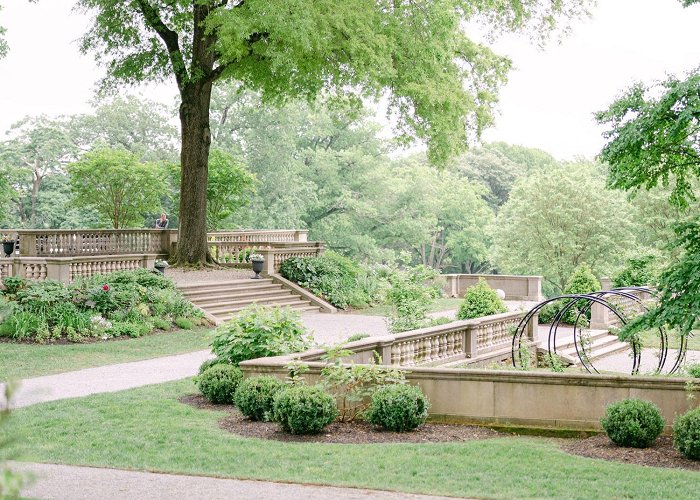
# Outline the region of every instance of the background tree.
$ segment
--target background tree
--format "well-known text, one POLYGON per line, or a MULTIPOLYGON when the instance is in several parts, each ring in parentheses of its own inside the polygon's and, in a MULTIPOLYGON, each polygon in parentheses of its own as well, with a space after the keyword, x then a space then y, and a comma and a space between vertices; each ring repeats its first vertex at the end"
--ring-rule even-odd
POLYGON ((50 176, 64 173, 66 164, 76 159, 77 148, 71 138, 67 121, 63 119, 50 119, 41 115, 40 117, 28 117, 13 125, 8 134, 11 138, 0 144, 0 158, 10 173, 12 183, 16 191, 15 199, 20 224, 24 226, 36 227, 37 206, 43 183, 50 176))
POLYGON ((502 273, 541 274, 555 291, 562 292, 568 279, 578 266, 586 264, 599 276, 620 264, 626 249, 634 245, 630 210, 622 194, 605 189, 606 176, 596 164, 563 164, 554 169, 540 170, 515 182, 508 201, 501 209, 493 226, 494 245, 492 249, 493 260, 502 273))
MULTIPOLYGON (((7 43, 4 37, 6 30, 3 26, 0 26, 0 59, 1 59, 6 56, 8 49, 7 43)), ((0 5, 0 11, 3 9, 2 5, 0 5)))
POLYGON ((246 88, 261 91, 266 102, 282 102, 291 97, 313 98, 323 90, 377 97, 389 91, 389 106, 399 116, 398 129, 404 138, 416 136, 427 140, 431 159, 442 160, 464 148, 467 130, 477 135, 492 122, 491 107, 510 63, 467 37, 462 29, 463 21, 482 19, 511 31, 536 24, 542 34, 562 16, 580 15, 590 0, 549 1, 473 2, 446 0, 422 0, 411 2, 348 0, 341 3, 333 0, 306 1, 272 0, 198 0, 171 2, 100 0, 80 0, 77 5, 93 15, 94 23, 82 41, 82 52, 95 51, 97 59, 109 69, 108 82, 136 82, 174 77, 180 93, 181 151, 182 168, 180 238, 176 260, 181 263, 203 264, 208 256, 206 241, 206 190, 210 139, 209 114, 212 86, 217 79, 229 78, 243 83, 246 88))
POLYGON ((68 167, 70 178, 71 188, 74 194, 74 204, 79 207, 93 208, 116 229, 142 226, 146 215, 159 213, 161 209, 160 200, 167 190, 166 175, 163 166, 153 163, 140 163, 137 156, 130 152, 119 150, 102 149, 85 153, 81 159, 68 167))

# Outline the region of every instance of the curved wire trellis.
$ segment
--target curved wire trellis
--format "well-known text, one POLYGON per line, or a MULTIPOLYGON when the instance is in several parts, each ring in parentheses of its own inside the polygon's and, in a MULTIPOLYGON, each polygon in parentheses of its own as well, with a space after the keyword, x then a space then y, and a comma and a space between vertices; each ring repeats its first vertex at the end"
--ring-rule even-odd
MULTIPOLYGON (((626 312, 619 305, 609 299, 624 298, 632 301, 645 311, 647 307, 638 294, 645 293, 655 296, 656 291, 645 287, 626 287, 605 291, 600 291, 583 294, 567 294, 543 301, 531 309, 522 319, 516 329, 512 343, 512 362, 514 367, 520 366, 523 343, 523 338, 528 324, 541 309, 550 304, 559 301, 566 301, 563 306, 554 317, 548 331, 547 349, 550 357, 557 354, 557 335, 559 327, 563 325, 562 320, 572 308, 576 308, 578 312, 573 325, 573 337, 577 355, 583 367, 590 373, 599 373, 586 351, 586 342, 581 325, 588 324, 588 314, 594 304, 598 304, 610 311, 619 321, 624 326, 629 319, 626 312)), ((668 335, 665 328, 659 328, 660 345, 656 373, 662 373, 668 359, 668 335)), ((629 341, 632 352, 632 374, 638 374, 641 366, 642 349, 638 341, 629 341)), ((681 336, 679 349, 674 363, 668 373, 675 373, 680 367, 685 357, 687 349, 687 336, 681 336)))

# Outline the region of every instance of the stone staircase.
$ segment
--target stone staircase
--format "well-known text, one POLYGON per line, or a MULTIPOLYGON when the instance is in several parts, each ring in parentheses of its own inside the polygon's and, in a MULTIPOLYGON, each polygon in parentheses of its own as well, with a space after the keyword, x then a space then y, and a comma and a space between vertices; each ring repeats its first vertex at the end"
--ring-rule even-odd
MULTIPOLYGON (((586 350, 591 361, 603 358, 610 355, 629 350, 629 344, 619 341, 617 336, 611 334, 606 330, 589 330, 590 334, 590 344, 586 350)), ((561 336, 558 333, 557 346, 557 352, 564 361, 569 362, 577 366, 581 365, 579 357, 577 353, 572 334, 561 336)), ((544 337, 544 341, 542 345, 546 351, 546 337, 544 337)))
POLYGON ((289 307, 300 312, 319 312, 320 308, 314 305, 307 299, 269 278, 260 280, 245 279, 211 282, 206 282, 177 285, 179 289, 187 299, 213 317, 218 324, 227 320, 246 307, 254 303, 269 306, 289 307))

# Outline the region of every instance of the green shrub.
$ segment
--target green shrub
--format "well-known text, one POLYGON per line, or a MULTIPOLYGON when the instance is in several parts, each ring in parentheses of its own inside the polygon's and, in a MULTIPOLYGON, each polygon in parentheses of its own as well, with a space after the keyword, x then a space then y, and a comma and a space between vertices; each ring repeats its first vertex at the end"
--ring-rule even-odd
POLYGON ((412 430, 424 423, 428 416, 429 402, 418 386, 406 385, 390 385, 381 387, 373 394, 371 404, 366 414, 367 421, 375 425, 379 425, 387 429, 397 432, 402 432, 412 430))
POLYGON ((7 296, 14 297, 17 292, 27 287, 30 283, 30 281, 24 278, 16 276, 6 277, 1 279, 4 286, 3 294, 7 296))
POLYGON ((538 311, 538 324, 550 324, 560 309, 559 301, 555 301, 547 304, 538 311))
POLYGON ((177 317, 174 321, 175 325, 179 328, 186 330, 191 330, 195 326, 194 322, 190 319, 183 317, 177 317))
POLYGON ((391 286, 386 293, 386 302, 393 307, 389 320, 390 331, 396 333, 430 326, 431 320, 427 315, 430 306, 442 293, 441 288, 437 282, 438 272, 425 266, 418 266, 402 270, 393 270, 387 274, 387 279, 391 286))
POLYGON ((172 327, 172 323, 168 320, 163 318, 157 317, 152 317, 154 318, 150 318, 150 322, 152 323, 155 328, 162 330, 168 330, 172 327))
POLYGON ((136 338, 150 333, 153 327, 150 322, 122 321, 113 321, 110 327, 105 330, 107 334, 113 337, 129 337, 136 338))
POLYGON ((347 342, 352 342, 364 339, 370 337, 370 335, 366 333, 356 333, 347 338, 347 342))
POLYGON ((605 414, 601 421, 601 425, 610 439, 617 445, 638 448, 645 448, 651 445, 656 438, 661 434, 665 423, 657 406, 650 402, 638 399, 626 399, 606 406, 605 414))
POLYGON ((700 460, 700 408, 695 408, 676 418, 673 425, 673 440, 674 446, 681 454, 690 459, 696 460, 700 460))
POLYGON ((260 421, 267 420, 271 418, 274 397, 278 391, 282 390, 285 386, 284 382, 274 377, 268 376, 261 376, 246 379, 241 382, 235 394, 234 399, 235 404, 243 414, 252 420, 260 421))
POLYGON ((220 363, 209 367, 200 375, 196 377, 196 381, 198 388, 207 400, 215 404, 232 404, 235 393, 243 377, 242 371, 238 368, 226 363, 220 363))
POLYGON ((280 272, 285 278, 295 282, 313 293, 322 297, 335 306, 344 309, 350 307, 363 307, 375 301, 372 291, 376 289, 371 273, 369 273, 352 260, 332 251, 328 251, 317 257, 297 257, 288 259, 281 265, 280 272))
POLYGON ((627 260, 624 266, 618 273, 613 276, 613 282, 615 287, 626 287, 651 285, 655 284, 658 277, 658 272, 656 260, 652 254, 638 258, 631 258, 627 260))
POLYGON ((236 365, 245 360, 304 351, 311 346, 311 339, 305 332, 299 314, 288 308, 267 307, 252 305, 242 311, 230 321, 219 326, 216 331, 216 336, 212 344, 212 350, 216 356, 227 360, 236 365))
POLYGON ((200 375, 209 368, 218 364, 230 364, 229 362, 223 359, 217 357, 217 358, 208 359, 201 364, 198 371, 198 375, 200 375))
POLYGON ((684 368, 689 376, 695 378, 700 378, 700 363, 694 363, 692 364, 688 365, 684 368))
POLYGON ((306 386, 302 385, 285 388, 277 392, 273 400, 273 420, 279 423, 283 431, 295 434, 314 434, 320 432, 322 428, 336 419, 338 412, 334 398, 317 386, 306 386))
MULTIPOLYGON (((582 265, 577 268, 570 278, 564 290, 564 294, 583 294, 593 292, 600 290, 601 286, 599 281, 592 272, 588 266, 582 265)), ((576 301, 576 303, 566 311, 562 318, 563 323, 573 324, 577 319, 579 314, 586 305, 586 301, 576 301)), ((582 315, 579 321, 590 319, 590 309, 588 309, 585 315, 582 315)), ((557 303, 563 307, 565 304, 564 300, 557 303)))
POLYGON ((457 314, 457 318, 461 320, 471 319, 506 312, 507 310, 504 303, 498 296, 496 290, 490 288, 483 278, 479 278, 479 282, 466 290, 465 295, 457 314))

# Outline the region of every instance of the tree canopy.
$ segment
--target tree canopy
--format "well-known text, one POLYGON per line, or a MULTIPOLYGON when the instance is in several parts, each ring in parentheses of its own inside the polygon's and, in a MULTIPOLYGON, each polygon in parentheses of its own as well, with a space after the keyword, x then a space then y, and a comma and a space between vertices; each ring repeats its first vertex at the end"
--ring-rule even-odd
POLYGON ((78 0, 78 7, 92 14, 94 22, 81 41, 82 52, 94 52, 98 61, 108 69, 105 86, 175 78, 181 97, 180 116, 182 135, 181 162, 182 166, 180 240, 176 262, 199 265, 207 260, 206 229, 206 184, 210 141, 209 110, 213 82, 222 78, 235 80, 248 90, 259 90, 265 103, 282 103, 291 98, 313 99, 323 92, 350 95, 359 104, 361 98, 387 96, 390 110, 396 115, 398 132, 405 141, 417 137, 427 142, 431 160, 439 162, 464 149, 470 134, 477 137, 493 120, 492 109, 511 63, 465 35, 463 22, 481 20, 503 31, 531 28, 538 34, 550 32, 561 18, 581 15, 593 0, 531 0, 475 2, 460 0, 417 0, 410 2, 351 0, 313 0, 194 0, 160 1, 78 0))

